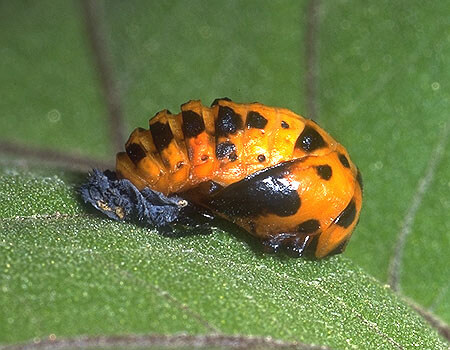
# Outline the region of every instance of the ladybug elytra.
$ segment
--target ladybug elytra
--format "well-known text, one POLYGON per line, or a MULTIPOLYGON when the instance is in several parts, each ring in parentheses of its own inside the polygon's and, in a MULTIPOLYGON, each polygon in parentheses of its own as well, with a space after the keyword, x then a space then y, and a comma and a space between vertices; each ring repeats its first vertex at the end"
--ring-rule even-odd
POLYGON ((107 191, 121 194, 113 201, 100 197, 97 192, 106 192, 103 185, 102 189, 83 193, 83 198, 112 217, 122 219, 115 214, 117 209, 127 207, 117 201, 120 196, 129 195, 129 186, 134 186, 141 195, 138 207, 139 217, 149 217, 150 210, 164 214, 164 210, 154 208, 177 208, 169 221, 176 220, 186 202, 233 222, 261 240, 266 251, 284 251, 297 256, 308 254, 318 258, 342 252, 348 242, 352 232, 358 221, 362 203, 362 182, 360 172, 352 162, 346 150, 313 121, 304 118, 286 109, 270 107, 258 103, 242 104, 224 98, 215 100, 210 107, 203 106, 199 100, 187 102, 181 106, 181 113, 174 115, 167 110, 160 111, 149 121, 149 129, 136 128, 125 145, 125 152, 117 153, 116 166, 116 175, 121 183, 118 193, 113 186, 107 191))

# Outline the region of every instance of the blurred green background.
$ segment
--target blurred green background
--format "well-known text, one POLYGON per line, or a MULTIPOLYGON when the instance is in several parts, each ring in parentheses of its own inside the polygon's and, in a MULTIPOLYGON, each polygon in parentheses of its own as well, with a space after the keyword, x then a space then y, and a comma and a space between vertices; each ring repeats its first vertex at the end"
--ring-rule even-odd
MULTIPOLYGON (((221 1, 100 1, 95 3, 57 0, 33 1, 0 1, 1 78, 0 119, 0 156, 4 177, 4 187, 17 159, 24 158, 10 149, 49 150, 113 163, 119 140, 111 136, 111 129, 122 127, 113 125, 95 51, 92 47, 92 29, 86 23, 86 11, 94 15, 95 30, 100 31, 109 69, 108 77, 117 94, 113 100, 119 106, 124 126, 118 131, 127 136, 137 126, 146 127, 148 119, 161 109, 179 110, 179 105, 191 99, 201 99, 207 106, 214 98, 226 96, 237 102, 259 101, 264 104, 285 107, 307 117, 311 116, 345 146, 361 170, 364 181, 364 206, 360 222, 345 253, 346 258, 382 283, 394 282, 396 290, 445 323, 450 322, 450 218, 450 146, 448 142, 450 101, 450 2, 396 1, 361 2, 348 0, 330 1, 245 0, 221 1), (396 255, 398 265, 391 272, 396 255), (313 81, 307 81, 309 69, 313 81)), ((5 196, 2 200, 3 219, 27 213, 9 205, 5 196)), ((63 172, 61 177, 72 179, 71 175, 63 172)), ((75 205, 73 212, 84 210, 75 205)), ((4 220, 3 230, 10 224, 4 220)))

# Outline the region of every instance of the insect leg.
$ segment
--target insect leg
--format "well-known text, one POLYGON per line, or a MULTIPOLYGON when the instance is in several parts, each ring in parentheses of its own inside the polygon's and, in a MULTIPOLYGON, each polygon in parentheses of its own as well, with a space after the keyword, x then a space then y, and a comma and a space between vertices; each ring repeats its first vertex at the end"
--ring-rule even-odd
POLYGON ((297 257, 303 256, 307 247, 313 239, 313 235, 309 235, 294 233, 282 233, 273 236, 266 240, 263 240, 262 243, 265 251, 270 253, 274 253, 283 252, 290 256, 297 257))

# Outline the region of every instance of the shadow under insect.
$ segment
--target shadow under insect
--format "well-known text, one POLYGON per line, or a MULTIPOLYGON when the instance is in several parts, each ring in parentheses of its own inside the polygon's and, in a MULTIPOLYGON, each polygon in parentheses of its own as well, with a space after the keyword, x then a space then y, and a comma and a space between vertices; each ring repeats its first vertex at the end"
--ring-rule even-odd
POLYGON ((159 234, 172 238, 177 238, 192 235, 205 235, 212 234, 212 228, 217 227, 236 236, 240 239, 245 241, 248 246, 257 253, 262 254, 260 242, 255 238, 247 234, 236 225, 224 219, 216 217, 206 210, 197 206, 176 195, 168 197, 159 192, 146 188, 140 192, 128 179, 117 179, 115 172, 107 170, 103 172, 95 168, 89 175, 87 182, 80 186, 80 193, 83 200, 102 213, 117 221, 130 221, 142 226, 155 228, 159 234))
MULTIPOLYGON (((145 227, 153 227, 161 234, 168 237, 175 238, 198 234, 206 235, 212 233, 212 228, 216 227, 232 234, 245 242, 256 254, 273 253, 273 246, 262 245, 261 241, 247 234, 236 225, 222 218, 218 218, 208 211, 193 204, 180 196, 175 195, 167 196, 151 189, 145 188, 141 191, 137 188, 127 179, 118 179, 115 172, 107 170, 103 172, 95 168, 89 175, 87 182, 80 187, 80 191, 82 199, 110 218, 119 221, 131 221, 145 227)), ((289 251, 283 251, 289 255, 289 251)))

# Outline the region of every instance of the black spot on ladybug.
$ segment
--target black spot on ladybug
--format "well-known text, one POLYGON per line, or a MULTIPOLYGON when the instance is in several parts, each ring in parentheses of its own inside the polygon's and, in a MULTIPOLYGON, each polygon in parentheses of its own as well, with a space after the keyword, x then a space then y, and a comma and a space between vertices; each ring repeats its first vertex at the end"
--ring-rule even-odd
POLYGON ((152 135, 153 140, 156 147, 159 152, 163 151, 164 149, 168 147, 173 138, 173 134, 168 123, 165 123, 157 122, 150 125, 150 131, 152 135))
POLYGON ((263 154, 259 154, 257 158, 259 162, 263 162, 267 159, 266 158, 263 154))
POLYGON ((348 239, 343 241, 339 244, 339 245, 328 254, 330 256, 342 253, 345 249, 347 245, 349 240, 348 239))
POLYGON ((315 150, 326 146, 326 143, 322 137, 312 126, 306 125, 304 129, 297 139, 295 147, 302 149, 306 152, 311 152, 315 150))
POLYGON ((297 232, 302 233, 313 233, 319 230, 320 228, 320 223, 319 221, 314 219, 311 219, 304 222, 297 226, 297 232))
POLYGON ((145 152, 139 144, 133 143, 126 147, 126 152, 129 157, 131 160, 135 165, 142 159, 146 156, 146 153, 145 152))
POLYGON ((289 128, 289 124, 287 122, 283 121, 281 123, 281 127, 285 129, 288 129, 289 128))
POLYGON ((184 166, 184 162, 180 161, 176 164, 177 168, 178 169, 179 169, 183 167, 184 166))
POLYGON ((226 136, 230 134, 235 134, 239 130, 243 128, 243 124, 242 119, 240 115, 235 113, 233 109, 227 106, 219 106, 218 117, 215 124, 215 128, 216 136, 226 136))
POLYGON ((346 228, 350 226, 353 222, 355 218, 356 214, 356 208, 354 200, 352 199, 350 203, 348 205, 339 215, 334 221, 334 223, 342 227, 346 228))
POLYGON ((358 182, 362 192, 363 190, 363 182, 361 173, 359 169, 357 171, 357 177, 356 175, 357 182, 358 182))
POLYGON ((347 168, 350 168, 350 166, 349 162, 347 158, 344 154, 339 153, 338 156, 339 159, 342 165, 347 168))
POLYGON ((215 149, 216 157, 219 159, 223 159, 229 156, 230 156, 230 154, 236 151, 236 145, 228 141, 225 142, 223 142, 216 145, 216 151, 215 149))
POLYGON ((332 168, 328 165, 320 165, 315 167, 316 170, 318 175, 323 179, 325 180, 329 180, 331 178, 332 174, 332 168))
POLYGON ((182 127, 185 137, 190 138, 195 137, 201 133, 205 130, 205 125, 202 117, 197 113, 191 110, 186 111, 182 111, 182 121, 183 119, 182 127))
POLYGON ((205 161, 209 159, 209 156, 207 155, 202 155, 201 158, 202 161, 205 161))
POLYGON ((224 98, 217 98, 212 102, 211 107, 212 107, 219 104, 219 102, 223 100, 224 101, 232 102, 232 100, 231 99, 227 97, 222 97, 224 98))
POLYGON ((247 115, 246 122, 246 127, 249 128, 253 128, 264 129, 267 123, 268 122, 266 118, 264 117, 259 113, 254 111, 250 111, 247 115))
MULTIPOLYGON (((289 172, 293 161, 289 161, 264 169, 226 187, 212 196, 206 196, 200 199, 206 207, 231 217, 257 217, 261 215, 274 214, 283 217, 291 216, 297 212, 301 205, 301 200, 296 190, 296 187, 284 178, 289 172)), ((194 196, 198 195, 193 189, 188 191, 194 196)))
POLYGON ((237 153, 233 151, 229 156, 229 160, 232 162, 236 161, 238 158, 237 154, 235 154, 237 153))

